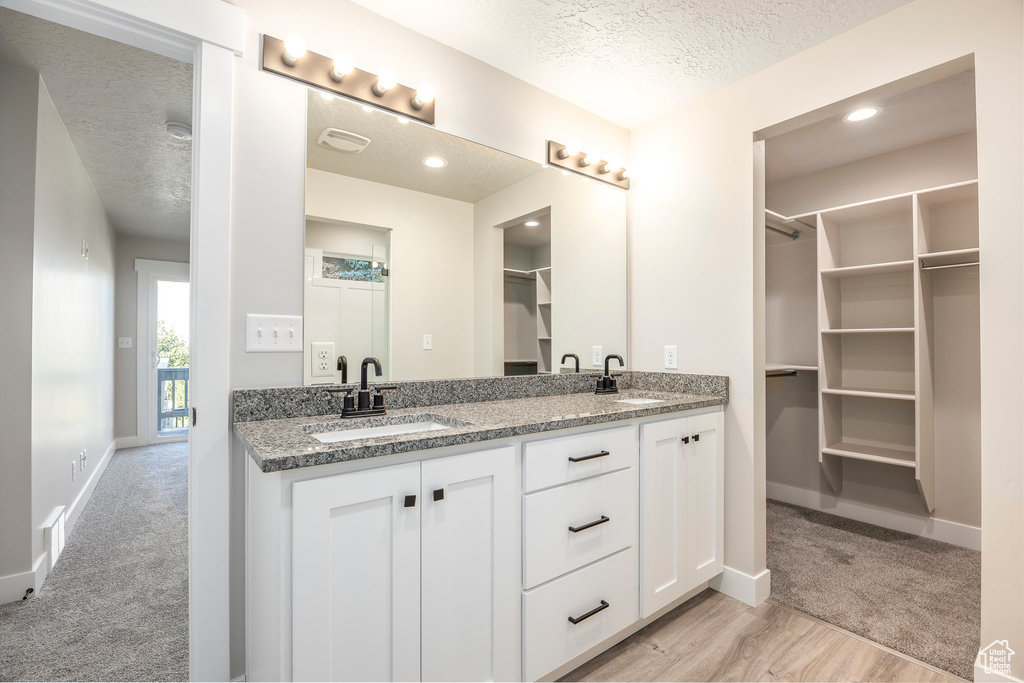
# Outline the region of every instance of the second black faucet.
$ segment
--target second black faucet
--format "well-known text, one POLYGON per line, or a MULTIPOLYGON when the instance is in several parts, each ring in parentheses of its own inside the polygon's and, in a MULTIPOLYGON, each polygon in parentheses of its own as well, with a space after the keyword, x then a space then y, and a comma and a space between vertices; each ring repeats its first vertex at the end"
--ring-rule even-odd
POLYGON ((610 362, 613 358, 618 361, 620 367, 624 366, 624 360, 620 355, 614 354, 610 354, 605 358, 604 365, 604 376, 597 381, 596 394, 607 394, 618 393, 617 381, 610 371, 610 362))

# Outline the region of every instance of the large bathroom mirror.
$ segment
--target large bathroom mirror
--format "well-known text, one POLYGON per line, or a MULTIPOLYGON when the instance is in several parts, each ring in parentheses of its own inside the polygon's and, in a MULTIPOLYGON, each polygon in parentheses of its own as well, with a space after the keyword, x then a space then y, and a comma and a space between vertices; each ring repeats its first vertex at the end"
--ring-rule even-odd
MULTIPOLYGON (((619 188, 531 162, 341 98, 327 99, 312 90, 308 96, 306 153, 304 287, 304 383, 327 384, 358 381, 362 359, 373 356, 381 362, 384 380, 400 380, 558 373, 564 353, 579 355, 581 369, 596 368, 595 355, 626 354, 626 193, 619 188)), ((570 357, 564 367, 572 370, 576 364, 570 357)))

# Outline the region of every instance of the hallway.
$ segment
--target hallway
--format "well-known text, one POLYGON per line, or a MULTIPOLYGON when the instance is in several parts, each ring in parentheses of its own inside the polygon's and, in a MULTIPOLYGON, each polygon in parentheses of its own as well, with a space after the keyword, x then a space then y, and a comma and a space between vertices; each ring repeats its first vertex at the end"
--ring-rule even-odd
POLYGON ((184 442, 116 451, 68 540, 65 550, 36 598, 0 607, 0 680, 78 681, 182 681, 188 679, 188 511, 187 500, 188 444, 184 442))

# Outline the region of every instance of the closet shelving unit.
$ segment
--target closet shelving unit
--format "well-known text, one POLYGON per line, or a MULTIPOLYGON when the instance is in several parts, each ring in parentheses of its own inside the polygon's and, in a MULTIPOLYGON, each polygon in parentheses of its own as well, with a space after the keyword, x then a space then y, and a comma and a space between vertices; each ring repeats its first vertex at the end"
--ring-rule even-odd
MULTIPOLYGON (((980 259, 978 240, 977 181, 971 181, 804 214, 793 219, 816 218, 818 237, 818 308, 819 460, 831 489, 838 493, 842 490, 844 460, 855 459, 914 469, 919 490, 929 511, 934 510, 934 418, 932 277, 946 269, 978 266, 980 259)), ((767 368, 777 370, 791 367, 779 364, 767 368)))
POLYGON ((552 352, 552 309, 551 266, 536 269, 537 296, 538 374, 549 374, 553 373, 552 352))

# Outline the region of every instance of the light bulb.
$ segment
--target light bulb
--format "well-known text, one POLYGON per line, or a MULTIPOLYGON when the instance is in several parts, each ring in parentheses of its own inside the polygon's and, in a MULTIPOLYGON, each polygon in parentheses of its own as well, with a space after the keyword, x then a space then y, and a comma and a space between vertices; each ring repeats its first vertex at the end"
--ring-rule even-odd
POLYGON ((598 173, 602 174, 606 174, 615 168, 620 168, 608 161, 602 161, 598 167, 598 173))
POLYGON ((377 81, 372 88, 375 95, 379 96, 383 96, 387 90, 394 87, 397 83, 397 77, 395 71, 389 68, 382 68, 377 81))
POLYGON ((619 179, 623 181, 624 181, 630 178, 629 173, 627 169, 626 168, 622 168, 619 173, 619 179))
POLYGON ((566 159, 574 156, 578 154, 578 146, 571 143, 563 148, 563 149, 558 152, 558 157, 561 159, 566 159))
POLYGON ((333 68, 329 75, 334 81, 339 82, 347 75, 353 71, 355 67, 353 57, 348 53, 343 51, 337 53, 334 57, 333 68))
POLYGON ((586 154, 580 159, 579 164, 582 167, 587 167, 591 165, 596 159, 596 155, 590 154, 586 154))
POLYGON ((435 96, 435 92, 433 86, 428 83, 421 83, 418 87, 415 97, 411 101, 411 105, 414 109, 419 110, 426 104, 432 102, 435 96))
POLYGON ((300 58, 306 54, 307 50, 305 41, 298 34, 289 34, 284 41, 284 52, 282 56, 282 61, 289 66, 294 66, 300 58))

